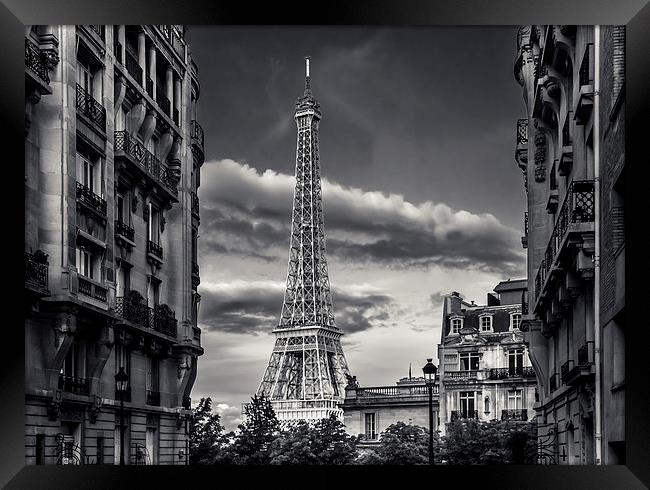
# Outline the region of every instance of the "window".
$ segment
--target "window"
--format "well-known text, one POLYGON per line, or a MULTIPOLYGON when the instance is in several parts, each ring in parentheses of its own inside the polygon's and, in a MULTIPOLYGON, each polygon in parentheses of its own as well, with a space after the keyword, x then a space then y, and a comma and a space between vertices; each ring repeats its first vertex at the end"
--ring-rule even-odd
POLYGON ((149 307, 154 308, 160 304, 160 280, 155 278, 151 277, 149 281, 147 292, 147 303, 149 307))
POLYGON ((475 414, 475 393, 470 391, 468 392, 460 392, 460 402, 461 414, 462 418, 473 418, 475 414))
POLYGON ((510 329, 519 329, 521 322, 522 315, 518 313, 515 313, 510 315, 511 322, 510 329))
POLYGON ((157 359, 150 357, 146 357, 146 391, 148 396, 151 393, 155 393, 159 391, 159 364, 157 359))
POLYGON ((523 349, 513 349, 508 351, 508 359, 509 375, 521 375, 523 366, 523 349))
POLYGON ((478 352, 469 352, 465 353, 460 353, 460 371, 466 371, 470 370, 474 371, 479 369, 479 361, 480 357, 478 352))
POLYGON ((82 346, 75 342, 74 341, 71 345, 65 358, 60 372, 63 376, 70 377, 76 377, 83 376, 83 351, 82 346))
POLYGON ((115 373, 118 374, 120 367, 124 367, 124 369, 130 380, 130 352, 126 346, 122 343, 116 342, 115 347, 115 373))
POLYGON ((149 209, 148 232, 148 240, 160 245, 160 238, 159 215, 159 210, 150 203, 148 203, 149 209))
POLYGON ((36 457, 35 465, 45 465, 45 434, 36 434, 35 445, 35 459, 36 457))
POLYGON ((96 275, 95 270, 97 261, 93 254, 93 251, 89 248, 83 245, 77 245, 76 250, 76 257, 77 263, 78 273, 87 278, 94 279, 96 275))
POLYGON ((481 332, 485 332, 492 331, 492 315, 485 315, 479 317, 480 324, 480 328, 481 332))
POLYGON ((377 438, 376 427, 376 413, 365 413, 365 433, 366 439, 370 440, 374 440, 377 438))
POLYGON ((123 297, 130 289, 130 267, 128 267, 123 263, 121 263, 117 270, 116 275, 116 297, 123 297))
POLYGON ((463 319, 459 317, 454 317, 452 318, 451 319, 451 323, 450 334, 458 334, 462 328, 463 324, 463 319))
POLYGON ((97 437, 97 441, 96 456, 97 454, 96 463, 99 464, 104 464, 104 438, 103 436, 99 436, 97 437))
POLYGON ((96 177, 95 164, 88 155, 77 152, 77 174, 78 176, 77 180, 92 191, 95 192, 96 187, 96 177))
POLYGON ((90 65, 87 61, 83 60, 77 60, 77 82, 87 94, 93 95, 93 80, 94 76, 93 71, 90 65))
POLYGON ((507 399, 508 409, 511 410, 517 410, 522 409, 522 390, 509 390, 507 399))

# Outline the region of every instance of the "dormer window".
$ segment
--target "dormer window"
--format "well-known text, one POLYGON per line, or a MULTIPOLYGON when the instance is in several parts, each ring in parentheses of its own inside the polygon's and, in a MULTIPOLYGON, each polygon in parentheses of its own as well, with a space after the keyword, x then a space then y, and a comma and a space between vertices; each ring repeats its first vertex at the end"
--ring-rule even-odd
POLYGON ((493 331, 493 316, 488 314, 479 317, 480 331, 483 332, 489 332, 493 331))
POLYGON ((519 313, 512 313, 510 316, 510 329, 513 330, 519 330, 521 323, 522 315, 519 313))
POLYGON ((451 317, 450 320, 450 335, 458 335, 463 326, 463 319, 464 318, 456 316, 458 317, 451 317))

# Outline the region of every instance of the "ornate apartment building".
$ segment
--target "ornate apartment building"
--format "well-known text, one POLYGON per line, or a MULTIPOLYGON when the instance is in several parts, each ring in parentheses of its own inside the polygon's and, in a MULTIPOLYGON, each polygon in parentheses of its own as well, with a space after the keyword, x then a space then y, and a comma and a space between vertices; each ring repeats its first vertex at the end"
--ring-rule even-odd
POLYGON ((461 419, 473 418, 480 421, 499 420, 526 421, 534 418, 533 406, 536 395, 535 371, 530 363, 523 335, 520 329, 522 314, 521 310, 522 298, 526 291, 526 280, 502 281, 493 289, 497 294, 488 293, 486 306, 465 301, 456 291, 444 298, 441 341, 438 347, 440 389, 439 393, 441 434, 445 434, 446 424, 461 419))
POLYGON ((625 394, 625 276, 624 203, 625 199, 624 90, 625 27, 619 26, 528 25, 518 29, 514 74, 521 87, 527 116, 517 122, 515 159, 523 174, 527 197, 523 243, 528 255, 528 296, 524 303, 522 327, 537 376, 539 400, 535 405, 540 442, 546 447, 547 462, 563 464, 621 464, 625 462, 624 406, 625 394))
MULTIPOLYGON (((349 434, 362 437, 359 447, 371 447, 379 443, 381 433, 391 425, 398 422, 420 426, 429 429, 429 407, 428 388, 423 377, 411 377, 410 372, 408 377, 402 378, 393 386, 360 387, 354 378, 346 387, 343 407, 346 430, 349 434)), ((434 431, 438 430, 439 418, 438 381, 432 386, 432 406, 434 431)))
POLYGON ((197 357, 203 353, 197 319, 199 272, 197 262, 200 169, 204 158, 203 131, 195 119, 200 89, 197 70, 184 37, 184 25, 27 26, 25 36, 26 121, 25 126, 25 455, 27 464, 118 464, 122 452, 126 464, 188 464, 187 416, 190 412, 190 394, 197 372, 197 357), (115 375, 123 368, 128 377, 125 389, 118 392, 115 375))

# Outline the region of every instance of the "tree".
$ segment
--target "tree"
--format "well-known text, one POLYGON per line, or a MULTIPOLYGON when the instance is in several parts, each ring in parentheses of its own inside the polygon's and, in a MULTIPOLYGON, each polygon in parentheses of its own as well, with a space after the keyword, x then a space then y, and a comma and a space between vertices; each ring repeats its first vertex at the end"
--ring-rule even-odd
MULTIPOLYGON (((389 426, 380 436, 380 442, 376 450, 376 452, 381 464, 398 465, 428 464, 428 454, 429 434, 428 429, 420 426, 405 423, 400 421, 389 426)), ((437 432, 434 436, 434 455, 438 460, 440 442, 437 432)), ((373 464, 373 455, 365 457, 373 464)))
POLYGON ((270 445, 278 434, 280 429, 280 425, 271 403, 267 397, 254 395, 251 399, 251 403, 245 406, 245 421, 238 426, 238 433, 226 436, 234 439, 232 444, 226 447, 218 462, 240 464, 269 464, 271 459, 269 449, 270 445))
POLYGON ((471 464, 533 464, 535 457, 535 424, 494 420, 487 422, 481 422, 472 419, 452 422, 447 427, 447 435, 444 439, 444 456, 448 463, 456 465, 471 464))
POLYGON ((332 465, 350 464, 356 455, 356 446, 357 438, 347 434, 343 424, 333 413, 330 417, 311 422, 301 420, 287 426, 271 444, 270 451, 270 464, 332 465))
POLYGON ((209 396, 208 398, 201 398, 197 407, 193 409, 189 421, 189 436, 190 464, 211 464, 215 462, 219 451, 223 443, 223 435, 224 427, 220 424, 220 415, 212 413, 212 401, 209 396))

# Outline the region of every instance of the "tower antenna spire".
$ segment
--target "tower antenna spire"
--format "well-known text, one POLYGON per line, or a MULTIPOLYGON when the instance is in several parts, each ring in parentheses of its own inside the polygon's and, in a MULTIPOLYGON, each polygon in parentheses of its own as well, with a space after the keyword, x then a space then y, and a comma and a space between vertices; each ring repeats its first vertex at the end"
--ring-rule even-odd
POLYGON ((305 93, 311 93, 310 78, 310 56, 305 56, 305 93))

